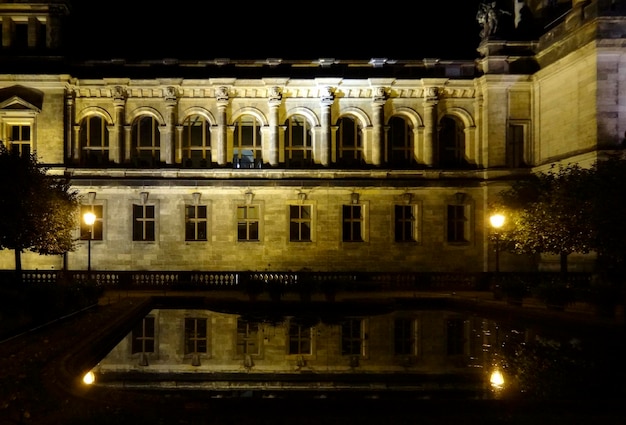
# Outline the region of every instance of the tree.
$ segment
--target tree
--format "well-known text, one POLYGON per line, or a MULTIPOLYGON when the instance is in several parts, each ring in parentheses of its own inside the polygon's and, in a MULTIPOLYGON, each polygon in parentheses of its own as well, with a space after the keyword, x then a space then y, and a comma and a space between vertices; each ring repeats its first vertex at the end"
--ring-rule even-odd
POLYGON ((626 161, 618 154, 596 162, 593 167, 592 191, 597 200, 594 204, 593 221, 596 231, 595 249, 598 257, 598 272, 606 279, 610 281, 622 281, 626 275, 626 222, 626 199, 624 195, 624 185, 626 181, 626 161))
POLYGON ((48 175, 48 169, 39 163, 35 154, 21 155, 10 151, 0 142, 0 249, 13 249, 15 253, 15 268, 19 277, 21 269, 21 253, 26 250, 45 255, 59 255, 75 249, 74 231, 78 224, 78 208, 79 202, 77 192, 71 190, 69 180, 48 175))
POLYGON ((511 188, 500 193, 501 204, 496 208, 504 208, 508 212, 510 224, 502 234, 503 245, 515 252, 533 254, 547 253, 559 255, 561 272, 567 272, 567 258, 572 252, 589 253, 596 247, 596 229, 593 224, 594 206, 597 198, 592 180, 595 169, 586 169, 574 164, 566 167, 560 166, 545 173, 537 173, 514 183, 511 188))

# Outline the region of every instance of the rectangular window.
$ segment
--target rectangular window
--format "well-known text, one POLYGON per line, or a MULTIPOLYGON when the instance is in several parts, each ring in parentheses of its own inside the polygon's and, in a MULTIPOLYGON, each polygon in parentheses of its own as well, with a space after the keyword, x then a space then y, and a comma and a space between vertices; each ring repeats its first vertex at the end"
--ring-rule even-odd
POLYGON ((141 353, 153 353, 155 350, 155 317, 149 316, 142 319, 142 321, 135 326, 132 331, 132 343, 131 352, 132 354, 141 353))
POLYGON ((362 205, 343 205, 343 213, 342 240, 345 242, 363 242, 363 217, 362 213, 363 207, 362 205))
POLYGON ((506 147, 506 166, 510 168, 517 168, 525 165, 524 156, 524 149, 525 127, 524 125, 514 124, 510 124, 509 129, 506 147))
POLYGON ((290 221, 290 242, 311 242, 311 205, 289 205, 290 221))
POLYGON ((15 22, 14 33, 14 37, 13 46, 17 48, 23 49, 28 47, 28 22, 15 22))
POLYGON ((342 355, 362 355, 364 352, 364 343, 365 337, 363 329, 363 319, 357 318, 351 318, 344 321, 341 325, 341 345, 342 355))
POLYGON ((81 205, 80 210, 80 240, 87 240, 91 238, 91 240, 103 240, 103 205, 81 205), (95 220, 92 226, 87 225, 83 218, 87 212, 95 214, 95 220))
POLYGON ((395 205, 394 211, 395 235, 395 242, 413 242, 417 241, 416 216, 415 212, 416 206, 414 205, 395 205))
POLYGON ((394 355, 417 355, 417 324, 415 320, 410 318, 396 318, 394 321, 394 355))
POLYGON ((260 354, 259 335, 259 323, 241 319, 238 319, 237 324, 236 350, 236 354, 240 356, 247 355, 256 355, 260 354))
POLYGON ((15 125, 9 125, 9 136, 10 148, 11 152, 22 156, 26 156, 32 153, 31 125, 23 125, 17 124, 15 125))
POLYGON ((312 330, 311 326, 307 326, 290 321, 288 329, 288 354, 311 355, 311 340, 312 330))
POLYGON ((156 222, 155 213, 155 205, 135 204, 133 206, 133 241, 155 241, 155 226, 156 222))
POLYGON ((452 319, 448 319, 446 323, 446 343, 447 355, 459 355, 464 353, 465 340, 464 333, 464 320, 460 318, 454 318, 452 319))
POLYGON ((207 206, 203 205, 185 205, 185 241, 207 241, 207 206))
POLYGON ((466 234, 468 222, 466 215, 466 205, 447 205, 447 242, 467 242, 467 238, 466 234))
POLYGON ((259 241, 259 206, 252 205, 237 206, 237 235, 238 241, 259 241))
POLYGON ((207 318, 185 318, 184 323, 184 336, 185 354, 190 354, 207 353, 208 349, 207 326, 207 318))

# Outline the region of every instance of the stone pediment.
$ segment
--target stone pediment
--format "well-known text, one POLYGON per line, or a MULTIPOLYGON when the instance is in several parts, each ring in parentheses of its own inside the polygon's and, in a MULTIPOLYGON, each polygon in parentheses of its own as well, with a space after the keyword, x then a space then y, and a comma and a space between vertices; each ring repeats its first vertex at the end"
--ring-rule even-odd
POLYGON ((0 109, 5 110, 28 110, 40 112, 42 107, 44 94, 38 90, 18 85, 0 89, 0 109))

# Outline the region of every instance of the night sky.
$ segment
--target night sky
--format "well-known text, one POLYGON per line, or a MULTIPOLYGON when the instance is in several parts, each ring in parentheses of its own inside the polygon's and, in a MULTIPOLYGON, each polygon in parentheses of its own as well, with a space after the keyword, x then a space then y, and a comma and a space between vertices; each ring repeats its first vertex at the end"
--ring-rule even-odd
POLYGON ((355 59, 385 58, 392 59, 475 59, 480 29, 475 19, 480 0, 455 0, 412 3, 395 1, 370 4, 359 2, 326 2, 322 0, 312 4, 292 2, 268 2, 266 9, 254 8, 253 4, 226 2, 219 4, 187 0, 163 3, 125 0, 109 0, 104 8, 88 1, 74 2, 73 11, 74 19, 69 36, 73 51, 80 56, 95 57, 210 59, 218 58, 247 59, 281 58, 286 59, 316 59, 320 58, 355 59))

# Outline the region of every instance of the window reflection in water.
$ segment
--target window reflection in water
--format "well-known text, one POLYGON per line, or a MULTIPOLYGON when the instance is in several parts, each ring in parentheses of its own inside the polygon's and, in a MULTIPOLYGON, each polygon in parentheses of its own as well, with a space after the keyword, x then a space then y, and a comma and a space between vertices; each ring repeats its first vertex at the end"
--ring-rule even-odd
POLYGON ((590 392, 600 389, 590 379, 598 365, 584 357, 580 340, 566 338, 559 342, 539 335, 537 331, 506 325, 468 313, 431 309, 386 311, 381 313, 340 315, 309 314, 283 315, 245 314, 208 310, 153 309, 93 370, 97 385, 119 388, 166 389, 199 389, 211 391, 213 396, 236 395, 252 391, 285 395, 304 391, 319 395, 358 390, 364 395, 380 397, 389 394, 423 398, 442 397, 491 398, 524 393, 548 397, 559 396, 564 387, 571 392, 577 383, 590 392), (556 380, 561 378, 560 390, 553 389, 556 380), (495 385, 492 372, 501 373, 495 385), (563 355, 557 362, 554 355, 563 355))

